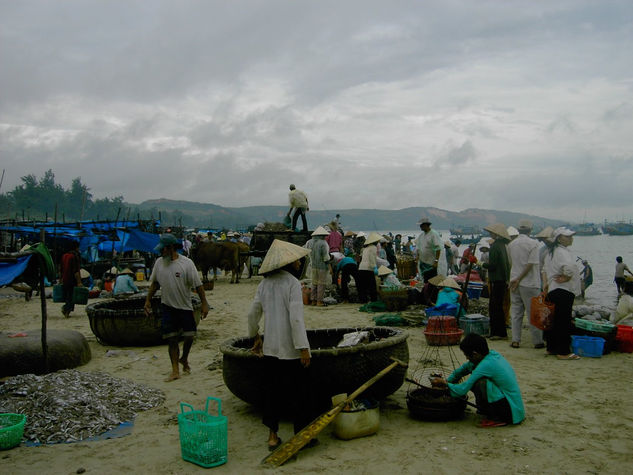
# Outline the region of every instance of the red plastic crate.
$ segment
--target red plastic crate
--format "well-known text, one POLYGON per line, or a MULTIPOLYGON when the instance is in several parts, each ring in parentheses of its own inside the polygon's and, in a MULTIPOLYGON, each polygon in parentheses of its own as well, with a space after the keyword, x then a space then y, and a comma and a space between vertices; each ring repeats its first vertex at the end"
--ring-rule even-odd
POLYGON ((633 327, 625 325, 618 325, 616 339, 618 351, 626 353, 633 353, 633 327))

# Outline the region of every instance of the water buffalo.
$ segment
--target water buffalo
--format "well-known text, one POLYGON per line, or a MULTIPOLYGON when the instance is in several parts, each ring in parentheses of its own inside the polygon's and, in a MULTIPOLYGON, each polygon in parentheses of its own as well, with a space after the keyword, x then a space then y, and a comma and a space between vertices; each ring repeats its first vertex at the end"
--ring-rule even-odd
POLYGON ((232 271, 231 283, 238 283, 241 272, 240 261, 240 249, 238 243, 228 242, 204 242, 192 250, 192 258, 198 269, 202 272, 203 282, 208 282, 207 275, 210 269, 214 269, 214 281, 215 279, 215 269, 218 268, 232 271))

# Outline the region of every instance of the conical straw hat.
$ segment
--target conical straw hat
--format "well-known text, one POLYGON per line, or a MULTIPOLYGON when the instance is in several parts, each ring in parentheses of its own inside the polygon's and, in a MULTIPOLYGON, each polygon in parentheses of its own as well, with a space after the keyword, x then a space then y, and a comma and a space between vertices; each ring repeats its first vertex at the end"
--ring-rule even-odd
POLYGON ((288 264, 300 259, 311 253, 310 250, 281 240, 275 239, 269 249, 265 257, 259 270, 259 274, 264 274, 283 267, 288 264))
POLYGON ((437 287, 441 286, 441 284, 446 278, 447 277, 441 274, 438 274, 427 281, 432 285, 433 285, 437 287))
POLYGON ((80 270, 80 278, 83 279, 90 277, 90 274, 86 269, 82 268, 80 270))
POLYGON ((318 226, 316 230, 310 235, 313 236, 328 236, 329 234, 329 232, 322 226, 318 226))
POLYGON ((494 223, 483 228, 487 231, 503 238, 509 241, 510 237, 505 226, 501 223, 494 223))
POLYGON ((375 232, 372 232, 366 239, 364 244, 367 245, 379 242, 379 241, 384 238, 379 234, 375 232))
POLYGON ((553 233, 553 228, 550 226, 548 226, 535 235, 535 237, 540 238, 551 238, 551 237, 553 233))
POLYGON ((113 266, 110 270, 109 273, 113 275, 117 275, 118 274, 118 270, 117 267, 113 266))
POLYGON ((381 276, 389 275, 389 274, 393 273, 393 271, 387 267, 383 265, 379 267, 378 271, 378 275, 381 276))
POLYGON ((119 273, 121 274, 125 274, 134 275, 134 273, 130 268, 126 268, 119 273))
POLYGON ((449 277, 449 278, 444 279, 439 285, 441 287, 449 287, 454 289, 461 290, 461 288, 454 279, 449 277))

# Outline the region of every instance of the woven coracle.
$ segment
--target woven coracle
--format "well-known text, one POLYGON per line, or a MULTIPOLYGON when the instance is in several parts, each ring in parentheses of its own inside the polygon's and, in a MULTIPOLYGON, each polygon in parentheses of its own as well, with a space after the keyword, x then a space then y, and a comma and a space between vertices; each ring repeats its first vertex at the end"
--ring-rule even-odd
POLYGON ((381 286, 379 290, 380 299, 384 302, 387 310, 390 311, 397 311, 406 309, 409 303, 408 289, 406 287, 402 288, 389 288, 381 286))
POLYGON ((397 258, 397 275, 400 280, 408 280, 417 275, 418 271, 417 266, 417 261, 414 257, 406 255, 399 255, 397 258))
MULTIPOLYGON (((162 336, 161 330, 160 295, 155 295, 152 299, 152 314, 148 317, 144 313, 145 296, 134 296, 123 299, 109 299, 93 303, 86 306, 86 312, 89 318, 91 329, 97 338, 99 342, 114 346, 154 346, 166 343, 162 336)), ((201 314, 201 302, 199 298, 192 295, 192 302, 194 309, 194 317, 197 325, 201 314)))
MULTIPOLYGON (((321 410, 331 407, 331 396, 342 393, 351 393, 393 362, 390 358, 393 357, 408 364, 409 354, 407 341, 408 333, 398 328, 380 327, 336 328, 307 330, 312 356, 310 367, 310 391, 315 397, 315 403, 321 410), (339 348, 335 347, 342 339, 344 334, 358 331, 367 331, 370 335, 370 341, 350 347, 339 348)), ((230 391, 241 400, 261 407, 263 395, 263 359, 256 356, 250 350, 253 344, 253 338, 238 337, 226 341, 219 347, 223 354, 223 378, 230 391)), ((363 397, 380 400, 393 393, 403 384, 407 368, 397 366, 363 393, 363 397)))

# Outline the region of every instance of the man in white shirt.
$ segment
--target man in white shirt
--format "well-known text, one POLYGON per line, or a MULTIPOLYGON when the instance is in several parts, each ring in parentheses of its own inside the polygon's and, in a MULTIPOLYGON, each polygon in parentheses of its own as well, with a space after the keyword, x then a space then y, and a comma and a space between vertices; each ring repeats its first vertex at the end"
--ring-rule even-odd
POLYGON ((177 252, 180 241, 172 234, 167 233, 160 236, 160 240, 155 250, 161 253, 161 257, 156 260, 150 278, 150 286, 146 299, 144 308, 146 315, 150 315, 152 311, 151 300, 157 290, 161 288, 161 329, 163 338, 168 340, 168 350, 172 367, 172 371, 166 382, 172 381, 180 378, 179 363, 183 365, 183 372, 187 375, 190 371, 188 356, 197 330, 193 312, 193 306, 191 300, 191 287, 195 289, 202 303, 201 312, 201 319, 206 318, 209 308, 203 286, 193 261, 177 252), (184 338, 182 356, 180 359, 179 344, 179 338, 180 334, 184 338))
POLYGON ((436 231, 431 229, 431 222, 429 217, 423 217, 418 223, 422 232, 415 241, 419 272, 425 283, 431 278, 437 275, 437 269, 443 243, 440 236, 436 231))
POLYGON ((292 217, 292 225, 291 229, 294 231, 299 217, 300 215, 302 220, 303 232, 306 232, 308 229, 305 211, 309 211, 309 207, 307 195, 303 191, 296 189, 295 185, 291 183, 290 187, 289 198, 290 208, 287 214, 288 218, 294 208, 295 211, 292 217))
MULTIPOLYGON (((516 348, 520 346, 524 312, 529 318, 532 298, 538 296, 541 287, 539 259, 539 242, 529 237, 533 227, 532 222, 528 220, 521 220, 519 223, 518 236, 507 245, 511 261, 510 281, 512 340, 511 347, 516 348)), ((535 348, 544 348, 543 332, 529 323, 532 342, 535 348)))

